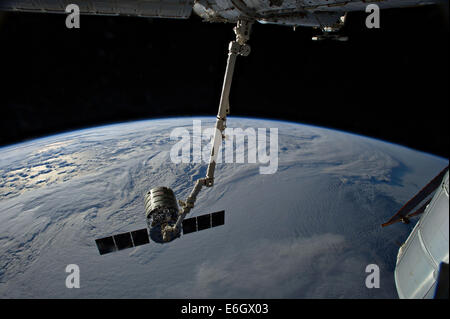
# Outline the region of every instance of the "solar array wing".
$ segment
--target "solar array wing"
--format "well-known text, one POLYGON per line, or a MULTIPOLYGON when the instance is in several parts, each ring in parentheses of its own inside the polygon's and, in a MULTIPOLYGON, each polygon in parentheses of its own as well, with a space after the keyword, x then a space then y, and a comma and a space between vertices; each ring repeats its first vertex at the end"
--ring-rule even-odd
POLYGON ((130 232, 118 234, 116 235, 98 239, 95 240, 100 254, 101 255, 129 248, 135 247, 149 243, 149 237, 148 233, 147 228, 137 230, 130 232))
POLYGON ((209 214, 207 214, 183 220, 182 226, 183 230, 183 234, 186 234, 223 225, 225 221, 224 210, 216 212, 209 214))

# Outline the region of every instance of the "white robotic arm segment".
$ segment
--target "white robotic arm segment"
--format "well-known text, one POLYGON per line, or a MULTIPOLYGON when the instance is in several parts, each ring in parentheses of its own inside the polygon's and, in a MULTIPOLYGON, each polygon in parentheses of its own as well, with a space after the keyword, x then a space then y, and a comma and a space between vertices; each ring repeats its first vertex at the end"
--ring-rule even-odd
POLYGON ((249 40, 251 28, 253 21, 239 20, 234 30, 236 36, 236 40, 230 42, 227 63, 222 90, 215 128, 216 128, 213 141, 213 145, 211 149, 211 154, 206 176, 206 182, 205 186, 212 187, 214 183, 214 175, 218 152, 220 146, 224 137, 223 133, 226 127, 226 116, 230 113, 229 96, 237 55, 247 56, 250 52, 250 46, 245 43, 249 40))

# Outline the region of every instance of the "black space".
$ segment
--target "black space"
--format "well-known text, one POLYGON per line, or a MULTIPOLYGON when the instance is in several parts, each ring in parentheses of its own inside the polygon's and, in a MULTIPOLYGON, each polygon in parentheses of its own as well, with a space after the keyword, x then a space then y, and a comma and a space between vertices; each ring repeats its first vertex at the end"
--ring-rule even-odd
MULTIPOLYGON (((171 20, 122 17, 81 16, 81 29, 66 29, 64 15, 20 13, 1 13, 0 18, 0 58, 2 62, 0 89, 0 146, 43 135, 106 123, 146 118, 185 115, 216 115, 226 60, 228 43, 234 38, 231 24, 209 24, 195 17, 188 20, 171 20)), ((448 158, 449 142, 448 130, 449 44, 448 8, 430 6, 418 8, 387 10, 381 11, 381 29, 365 29, 365 13, 350 14, 344 31, 350 38, 349 42, 313 42, 309 39, 315 30, 300 27, 294 32, 292 28, 255 24, 250 42, 252 54, 238 59, 231 94, 231 116, 245 116, 282 119, 351 131, 401 144, 448 158)))

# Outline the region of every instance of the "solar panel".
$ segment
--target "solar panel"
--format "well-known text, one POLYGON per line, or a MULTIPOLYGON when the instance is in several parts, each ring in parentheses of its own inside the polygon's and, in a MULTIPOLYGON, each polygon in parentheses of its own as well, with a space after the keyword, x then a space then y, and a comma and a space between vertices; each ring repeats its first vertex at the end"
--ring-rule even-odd
POLYGON ((132 231, 131 234, 133 240, 134 246, 138 246, 149 243, 149 236, 146 228, 138 230, 135 231, 132 231))
POLYGON ((183 234, 186 234, 191 233, 197 231, 197 226, 196 224, 197 220, 194 216, 193 218, 191 218, 183 220, 182 224, 183 230, 183 234))
POLYGON ((205 214, 207 215, 198 216, 197 219, 197 223, 198 231, 200 231, 206 229, 211 228, 211 215, 209 214, 205 214))
POLYGON ((110 235, 110 237, 100 238, 102 239, 96 239, 96 242, 99 252, 101 255, 113 252, 117 250, 113 239, 110 235))
POLYGON ((183 227, 183 234, 186 234, 194 232, 199 231, 213 227, 224 225, 225 219, 224 212, 223 210, 211 214, 207 214, 187 219, 184 220, 182 225, 183 227))
POLYGON ((113 236, 118 250, 120 250, 133 247, 133 245, 130 233, 128 232, 126 233, 124 233, 113 236))
POLYGON ((118 234, 116 235, 95 240, 100 254, 101 255, 112 252, 134 247, 150 243, 148 232, 146 228, 130 232, 118 234))
POLYGON ((211 214, 211 221, 212 227, 214 227, 224 225, 225 218, 224 216, 224 212, 223 210, 221 211, 215 212, 211 214))

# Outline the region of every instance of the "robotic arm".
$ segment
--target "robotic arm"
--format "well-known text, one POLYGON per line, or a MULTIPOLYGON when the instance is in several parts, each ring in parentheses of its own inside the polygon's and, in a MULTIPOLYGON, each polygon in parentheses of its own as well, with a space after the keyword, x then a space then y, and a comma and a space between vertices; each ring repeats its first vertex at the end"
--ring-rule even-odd
POLYGON ((239 20, 234 30, 236 36, 236 40, 230 42, 227 63, 217 117, 212 147, 206 177, 198 179, 186 201, 179 201, 180 206, 182 207, 176 223, 172 226, 167 225, 162 231, 163 241, 169 241, 180 233, 180 226, 186 216, 194 206, 197 196, 203 187, 212 187, 214 184, 214 174, 216 165, 218 150, 224 138, 224 131, 226 127, 226 116, 230 113, 229 97, 232 79, 236 60, 238 55, 248 56, 250 52, 250 46, 246 44, 249 39, 251 28, 253 21, 247 20, 239 20))

